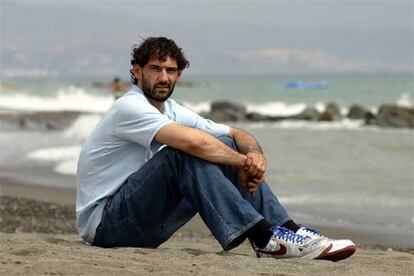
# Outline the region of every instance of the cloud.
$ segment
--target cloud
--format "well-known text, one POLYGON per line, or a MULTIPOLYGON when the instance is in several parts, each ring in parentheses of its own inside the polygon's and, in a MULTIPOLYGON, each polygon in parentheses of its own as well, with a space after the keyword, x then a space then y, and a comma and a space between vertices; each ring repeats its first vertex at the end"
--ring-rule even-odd
POLYGON ((377 61, 369 61, 362 58, 347 58, 334 55, 320 49, 292 48, 265 48, 248 51, 238 51, 230 53, 231 57, 243 63, 260 64, 264 64, 282 68, 299 69, 302 71, 333 71, 340 72, 363 71, 410 71, 412 66, 411 64, 400 64, 377 61))

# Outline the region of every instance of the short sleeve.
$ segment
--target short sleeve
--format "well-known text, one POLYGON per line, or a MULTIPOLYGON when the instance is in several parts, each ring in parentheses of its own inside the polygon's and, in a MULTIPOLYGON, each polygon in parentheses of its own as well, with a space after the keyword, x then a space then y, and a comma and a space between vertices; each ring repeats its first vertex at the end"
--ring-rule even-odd
POLYGON ((178 104, 179 103, 174 103, 176 112, 176 122, 191 127, 206 131, 216 137, 221 136, 228 136, 229 132, 229 126, 222 124, 216 123, 213 121, 205 118, 199 115, 193 111, 185 107, 178 104))
POLYGON ((161 113, 154 107, 149 104, 142 104, 128 102, 121 106, 117 111, 115 122, 114 134, 118 137, 135 142, 147 148, 150 148, 152 141, 159 130, 164 126, 174 122, 170 119, 161 113))

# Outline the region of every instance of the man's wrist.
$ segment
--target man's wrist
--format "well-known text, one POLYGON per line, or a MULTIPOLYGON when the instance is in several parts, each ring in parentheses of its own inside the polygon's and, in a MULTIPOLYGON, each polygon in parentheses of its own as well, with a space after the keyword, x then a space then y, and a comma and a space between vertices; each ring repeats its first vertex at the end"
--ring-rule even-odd
POLYGON ((238 155, 239 155, 238 161, 236 165, 234 166, 238 169, 243 169, 247 160, 247 156, 239 153, 238 155))
POLYGON ((265 156, 265 154, 260 150, 252 150, 247 153, 246 154, 246 155, 250 153, 257 154, 261 156, 266 159, 265 156))

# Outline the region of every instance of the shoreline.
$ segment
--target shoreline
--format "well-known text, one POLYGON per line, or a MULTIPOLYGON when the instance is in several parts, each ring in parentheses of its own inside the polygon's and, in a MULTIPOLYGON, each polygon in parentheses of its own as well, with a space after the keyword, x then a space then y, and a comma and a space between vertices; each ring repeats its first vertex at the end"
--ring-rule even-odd
POLYGON ((41 202, 55 203, 62 204, 75 204, 76 194, 76 188, 56 187, 34 185, 30 185, 13 180, 4 177, 0 177, 0 196, 9 196, 18 198, 35 200, 41 202))

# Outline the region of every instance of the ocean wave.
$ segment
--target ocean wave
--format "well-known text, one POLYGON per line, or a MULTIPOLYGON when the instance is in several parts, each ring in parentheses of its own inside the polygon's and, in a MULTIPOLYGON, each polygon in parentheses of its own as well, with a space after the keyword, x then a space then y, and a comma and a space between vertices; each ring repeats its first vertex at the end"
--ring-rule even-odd
POLYGON ((53 162, 58 164, 54 166, 54 171, 60 174, 71 175, 76 175, 78 158, 81 150, 81 145, 73 145, 73 146, 45 148, 33 151, 27 154, 26 158, 42 162, 53 162))
POLYGON ((399 98, 396 103, 397 105, 405 107, 414 107, 414 101, 413 94, 409 92, 404 92, 406 93, 401 94, 399 98))
POLYGON ((56 166, 55 165, 54 171, 60 174, 67 175, 76 175, 77 169, 77 164, 78 160, 76 159, 71 159, 73 160, 68 160, 61 162, 56 166))
POLYGON ((4 112, 0 112, 0 129, 9 130, 23 129, 32 130, 51 130, 60 131, 65 129, 70 126, 75 122, 78 117, 88 113, 84 113, 77 111, 26 111, 22 112, 14 111, 8 111, 4 112))
MULTIPOLYGON (((64 138, 76 139, 76 141, 86 139, 101 118, 102 114, 65 111, 59 111, 57 112, 32 112, 18 113, 14 112, 8 113, 0 113, 0 129, 7 130, 25 129, 28 130, 48 130, 63 131, 64 138)), ((338 129, 359 130, 379 130, 379 127, 375 125, 366 125, 364 120, 344 118, 342 120, 330 122, 318 121, 292 120, 284 120, 272 122, 266 121, 256 121, 258 122, 249 121, 231 122, 231 126, 254 129, 272 128, 285 129, 299 129, 334 130, 338 129)), ((413 131, 410 129, 384 129, 384 131, 413 131)))
POLYGON ((317 194, 300 195, 292 196, 283 196, 278 198, 283 204, 292 205, 315 205, 338 206, 344 206, 348 205, 351 200, 353 203, 353 207, 359 208, 366 207, 414 207, 413 201, 409 198, 404 198, 388 195, 381 194, 373 195, 368 196, 363 194, 357 195, 354 193, 347 195, 343 193, 340 197, 336 194, 323 193, 323 197, 317 194))
POLYGON ((364 120, 356 120, 344 119, 340 121, 330 122, 318 122, 296 121, 288 121, 290 120, 280 122, 275 124, 276 128, 277 127, 288 129, 292 129, 305 128, 322 130, 343 129, 359 129, 366 125, 365 124, 364 120))
POLYGON ((27 158, 40 161, 55 161, 53 162, 59 161, 66 160, 78 157, 80 153, 81 147, 80 145, 72 145, 74 146, 57 147, 45 148, 37 150, 30 152, 27 154, 27 158))
MULTIPOLYGON (((60 87, 53 96, 34 96, 27 92, 21 92, 0 94, 0 129, 9 129, 60 130, 65 130, 65 136, 84 138, 90 133, 90 129, 94 127, 101 114, 107 110, 113 102, 111 94, 94 94, 88 89, 76 86, 60 87)), ((326 110, 328 103, 318 102, 313 105, 309 105, 304 102, 291 103, 280 101, 271 101, 273 102, 262 103, 240 102, 245 106, 246 114, 259 114, 263 118, 256 121, 266 120, 266 116, 275 118, 272 127, 287 128, 339 129, 355 129, 366 127, 362 120, 351 120, 346 117, 350 109, 347 105, 338 107, 343 119, 331 122, 322 122, 302 121, 296 118, 288 118, 299 114, 308 108, 313 108, 321 114, 326 110)), ((207 113, 211 111, 211 101, 198 102, 184 101, 181 103, 198 113, 207 113)), ((396 103, 401 106, 412 106, 412 98, 409 91, 401 94, 396 103)), ((378 108, 367 105, 366 109, 376 115, 378 108)), ((261 126, 260 121, 257 127, 261 126)))
MULTIPOLYGON (((84 87, 74 86, 70 86, 58 88, 52 95, 46 96, 40 96, 28 91, 17 91, 0 94, 0 110, 37 111, 76 111, 101 113, 107 110, 113 102, 112 96, 108 93, 97 94, 84 87)), ((281 101, 274 101, 262 103, 252 103, 238 99, 247 106, 247 112, 256 112, 264 115, 277 116, 288 116, 297 114, 303 111, 306 107, 313 106, 320 112, 324 111, 326 107, 326 103, 322 102, 318 102, 314 104, 309 104, 305 102, 299 102, 289 103, 281 101)), ((198 113, 210 112, 211 101, 195 102, 190 100, 186 100, 181 103, 198 113)), ((413 107, 414 105, 412 92, 403 92, 394 103, 400 106, 413 107)), ((348 112, 349 106, 340 106, 341 112, 344 116, 348 112)), ((377 107, 371 105, 366 107, 373 112, 376 112, 377 107)))
MULTIPOLYGON (((307 104, 303 102, 295 103, 289 103, 278 101, 273 101, 266 103, 245 103, 246 107, 248 113, 257 113, 268 116, 289 116, 298 114, 302 112, 307 106, 307 104)), ((183 101, 182 104, 195 112, 200 113, 211 112, 211 103, 213 102, 208 101, 197 103, 183 101)), ((325 104, 319 103, 316 107, 321 113, 325 108, 325 104)))
POLYGON ((63 135, 67 138, 74 139, 82 140, 87 138, 101 118, 101 114, 85 114, 80 116, 72 123, 70 127, 65 130, 63 135))
POLYGON ((107 110, 113 102, 113 99, 111 95, 95 95, 88 93, 86 89, 84 88, 73 86, 59 88, 53 96, 37 96, 33 95, 28 92, 17 92, 0 94, 0 110, 29 111, 72 111, 95 112, 101 113, 107 110))

